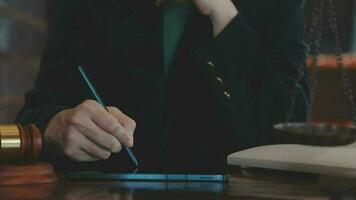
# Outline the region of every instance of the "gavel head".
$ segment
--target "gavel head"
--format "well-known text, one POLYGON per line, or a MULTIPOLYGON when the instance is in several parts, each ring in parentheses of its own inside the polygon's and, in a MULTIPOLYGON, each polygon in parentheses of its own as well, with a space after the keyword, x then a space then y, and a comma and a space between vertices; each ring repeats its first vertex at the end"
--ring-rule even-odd
POLYGON ((37 159, 40 153, 42 145, 42 140, 40 132, 38 128, 34 125, 30 124, 23 126, 19 124, 12 125, 0 125, 0 163, 10 162, 25 161, 32 161, 37 159))

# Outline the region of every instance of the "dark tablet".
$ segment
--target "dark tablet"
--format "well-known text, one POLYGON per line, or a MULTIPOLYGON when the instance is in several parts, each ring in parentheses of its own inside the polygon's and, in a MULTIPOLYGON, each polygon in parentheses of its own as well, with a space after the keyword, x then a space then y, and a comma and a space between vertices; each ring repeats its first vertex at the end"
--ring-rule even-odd
POLYGON ((222 175, 216 174, 218 175, 202 174, 157 174, 151 173, 153 174, 147 173, 112 173, 90 172, 71 172, 65 174, 65 177, 70 179, 87 180, 111 180, 134 181, 184 181, 207 182, 228 182, 228 175, 222 175))

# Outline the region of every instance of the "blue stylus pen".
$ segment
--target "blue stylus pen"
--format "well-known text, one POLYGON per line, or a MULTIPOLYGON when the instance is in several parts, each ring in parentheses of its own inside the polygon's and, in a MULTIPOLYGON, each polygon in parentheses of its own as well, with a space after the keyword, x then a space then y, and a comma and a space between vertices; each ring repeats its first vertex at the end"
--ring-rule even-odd
MULTIPOLYGON (((85 81, 87 85, 90 89, 91 92, 94 96, 97 102, 100 104, 107 110, 106 106, 103 101, 102 99, 97 92, 93 84, 86 73, 82 66, 79 66, 78 68, 80 72, 81 75, 85 81)), ((130 148, 126 147, 125 148, 125 149, 130 157, 136 168, 138 168, 138 162, 134 154, 130 148)))

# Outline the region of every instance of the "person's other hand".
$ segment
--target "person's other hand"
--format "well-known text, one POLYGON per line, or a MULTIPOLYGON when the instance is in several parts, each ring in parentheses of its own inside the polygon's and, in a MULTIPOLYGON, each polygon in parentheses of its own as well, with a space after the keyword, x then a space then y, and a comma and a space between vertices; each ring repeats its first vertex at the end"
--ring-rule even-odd
POLYGON ((226 4, 226 1, 228 2, 232 0, 195 0, 194 1, 199 10, 202 14, 211 16, 215 11, 215 10, 219 10, 223 5, 221 4, 226 4))
POLYGON ((181 2, 190 1, 194 1, 195 4, 200 12, 204 15, 205 15, 209 16, 211 20, 213 25, 214 37, 215 37, 221 33, 231 21, 238 13, 238 10, 232 0, 155 0, 155 4, 158 6, 162 5, 165 1, 172 1, 181 2))
POLYGON ((132 147, 133 145, 133 136, 136 125, 135 121, 121 112, 120 110, 114 107, 108 107, 109 113, 98 103, 92 100, 86 100, 83 103, 72 109, 65 110, 57 114, 52 118, 47 127, 44 134, 44 143, 51 148, 56 148, 70 158, 76 161, 94 161, 108 159, 112 153, 117 153, 121 151, 123 146, 132 147))
POLYGON ((238 13, 238 11, 232 0, 194 0, 195 3, 201 13, 210 17, 213 25, 214 32, 214 36, 216 36, 224 30, 225 28, 230 22, 238 13))

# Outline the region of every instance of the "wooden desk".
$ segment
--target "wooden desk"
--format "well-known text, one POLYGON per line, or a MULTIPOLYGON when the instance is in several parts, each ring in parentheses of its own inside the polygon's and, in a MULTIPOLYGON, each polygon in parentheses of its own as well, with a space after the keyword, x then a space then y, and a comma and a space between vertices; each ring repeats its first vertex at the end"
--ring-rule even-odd
POLYGON ((82 200, 158 200, 164 199, 175 200, 203 199, 208 200, 212 199, 216 200, 231 199, 246 200, 273 199, 306 199, 310 200, 337 199, 350 199, 349 197, 356 195, 356 188, 340 186, 335 186, 335 181, 314 175, 294 173, 286 173, 270 171, 242 170, 233 169, 231 174, 231 178, 229 184, 210 183, 176 183, 172 182, 168 183, 156 182, 120 182, 106 181, 102 182, 92 181, 75 181, 65 180, 62 176, 58 183, 50 185, 29 186, 15 187, 0 187, 0 199, 13 200, 45 199, 82 200))

